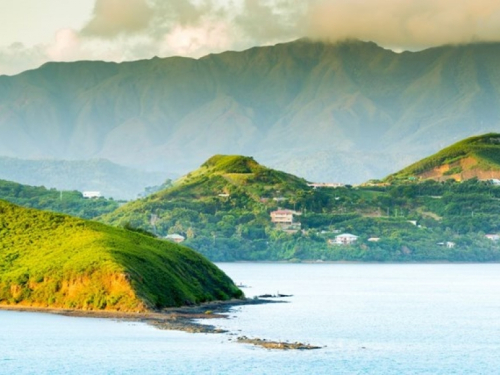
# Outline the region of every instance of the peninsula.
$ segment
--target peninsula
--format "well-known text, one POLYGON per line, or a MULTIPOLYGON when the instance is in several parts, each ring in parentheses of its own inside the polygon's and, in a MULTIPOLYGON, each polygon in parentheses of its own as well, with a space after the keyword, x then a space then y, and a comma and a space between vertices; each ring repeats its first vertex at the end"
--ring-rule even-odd
POLYGON ((122 228, 113 228, 100 223, 83 220, 64 215, 24 208, 0 200, 0 306, 97 311, 140 312, 154 311, 167 307, 193 305, 209 301, 242 298, 243 294, 223 272, 199 254, 185 247, 122 228))

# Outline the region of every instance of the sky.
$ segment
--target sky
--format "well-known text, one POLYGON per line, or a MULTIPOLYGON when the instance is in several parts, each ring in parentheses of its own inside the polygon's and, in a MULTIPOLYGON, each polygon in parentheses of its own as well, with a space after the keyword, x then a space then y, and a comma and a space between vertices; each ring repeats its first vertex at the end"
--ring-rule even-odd
POLYGON ((241 50, 255 46, 275 44, 306 37, 334 42, 349 38, 373 41, 380 45, 397 51, 422 49, 449 43, 466 43, 480 41, 500 41, 500 0, 494 0, 14 0, 0 0, 0 74, 16 74, 25 70, 35 68, 48 61, 100 60, 116 62, 178 55, 196 58, 209 54, 230 50, 241 50))

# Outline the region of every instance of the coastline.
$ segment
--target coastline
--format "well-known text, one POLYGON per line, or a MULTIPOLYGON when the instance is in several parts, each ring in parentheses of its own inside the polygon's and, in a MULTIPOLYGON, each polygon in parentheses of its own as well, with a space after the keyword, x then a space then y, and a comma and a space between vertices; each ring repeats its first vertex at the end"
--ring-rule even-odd
POLYGON ((329 260, 296 260, 292 261, 282 260, 253 260, 249 261, 245 260, 239 260, 235 261, 211 261, 216 264, 249 264, 253 263, 262 264, 319 264, 317 265, 326 264, 372 264, 383 265, 387 264, 394 265, 422 265, 447 264, 451 265, 472 264, 500 264, 500 261, 446 261, 442 260, 432 261, 361 261, 339 260, 335 261, 329 260))
MULTIPOLYGON (((288 303, 285 301, 268 299, 277 297, 273 296, 264 298, 249 298, 242 300, 217 301, 209 302, 194 306, 190 306, 167 308, 160 311, 154 311, 142 313, 128 313, 116 311, 93 311, 47 308, 24 306, 0 305, 0 310, 37 313, 46 313, 73 317, 94 318, 113 319, 123 321, 130 321, 146 323, 163 330, 173 330, 191 333, 203 333, 207 334, 226 333, 229 332, 209 324, 201 324, 196 320, 229 318, 228 313, 230 309, 237 306, 266 304, 273 303, 288 303)), ((239 336, 233 342, 256 346, 270 350, 313 350, 320 349, 323 347, 300 342, 276 341, 259 338, 249 338, 245 336, 239 336)), ((230 337, 229 341, 233 341, 230 337)))
POLYGON ((273 303, 287 303, 284 301, 280 301, 257 298, 248 298, 242 300, 214 301, 192 306, 186 306, 166 308, 158 311, 150 311, 141 313, 123 312, 118 311, 62 309, 47 307, 42 307, 11 305, 6 305, 0 304, 0 310, 24 312, 44 313, 60 315, 71 317, 98 318, 126 321, 144 322, 160 329, 182 331, 192 333, 225 333, 226 331, 219 329, 214 326, 195 322, 195 320, 208 319, 220 319, 228 318, 228 312, 234 307, 248 305, 255 305, 273 303))

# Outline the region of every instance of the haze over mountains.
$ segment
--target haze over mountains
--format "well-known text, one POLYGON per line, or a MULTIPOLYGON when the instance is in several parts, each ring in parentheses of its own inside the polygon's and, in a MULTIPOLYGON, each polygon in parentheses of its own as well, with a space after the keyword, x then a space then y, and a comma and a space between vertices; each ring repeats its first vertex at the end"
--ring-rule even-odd
POLYGON ((106 158, 116 163, 149 171, 184 174, 213 154, 228 153, 252 155, 267 165, 316 181, 362 182, 371 178, 380 178, 467 136, 500 130, 500 43, 487 43, 433 48, 419 52, 395 53, 368 42, 350 41, 333 44, 299 40, 291 43, 207 56, 198 60, 178 57, 122 63, 89 62, 51 63, 15 76, 0 76, 0 155, 28 159, 42 158, 75 159, 106 158))
POLYGON ((46 159, 34 160, 25 160, 0 156, 0 179, 12 181, 28 185, 37 186, 43 185, 48 188, 55 187, 60 190, 99 191, 103 196, 118 199, 132 199, 137 198, 138 193, 143 192, 146 187, 152 187, 160 185, 168 178, 175 177, 161 172, 147 172, 121 166, 104 159, 78 160, 71 161, 46 159))

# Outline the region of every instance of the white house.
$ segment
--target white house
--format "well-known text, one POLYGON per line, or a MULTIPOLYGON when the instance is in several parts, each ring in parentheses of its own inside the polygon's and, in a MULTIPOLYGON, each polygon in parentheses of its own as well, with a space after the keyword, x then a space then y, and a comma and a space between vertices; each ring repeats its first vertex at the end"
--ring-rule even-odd
POLYGON ((101 197, 101 193, 98 191, 85 191, 82 194, 84 199, 85 198, 90 199, 94 198, 98 198, 101 197))
POLYGON ((493 241, 498 241, 500 239, 500 235, 496 234, 486 234, 485 237, 493 241))
POLYGON ((185 239, 185 237, 179 234, 175 234, 170 234, 165 237, 165 239, 172 241, 176 243, 180 243, 184 241, 185 239))
POLYGON ((345 185, 341 183, 309 183, 307 184, 309 187, 313 187, 314 189, 319 188, 333 188, 344 187, 345 185))
POLYGON ((335 237, 335 239, 334 243, 338 245, 348 245, 352 244, 357 241, 358 237, 358 236, 352 234, 346 233, 342 234, 341 234, 335 237))

